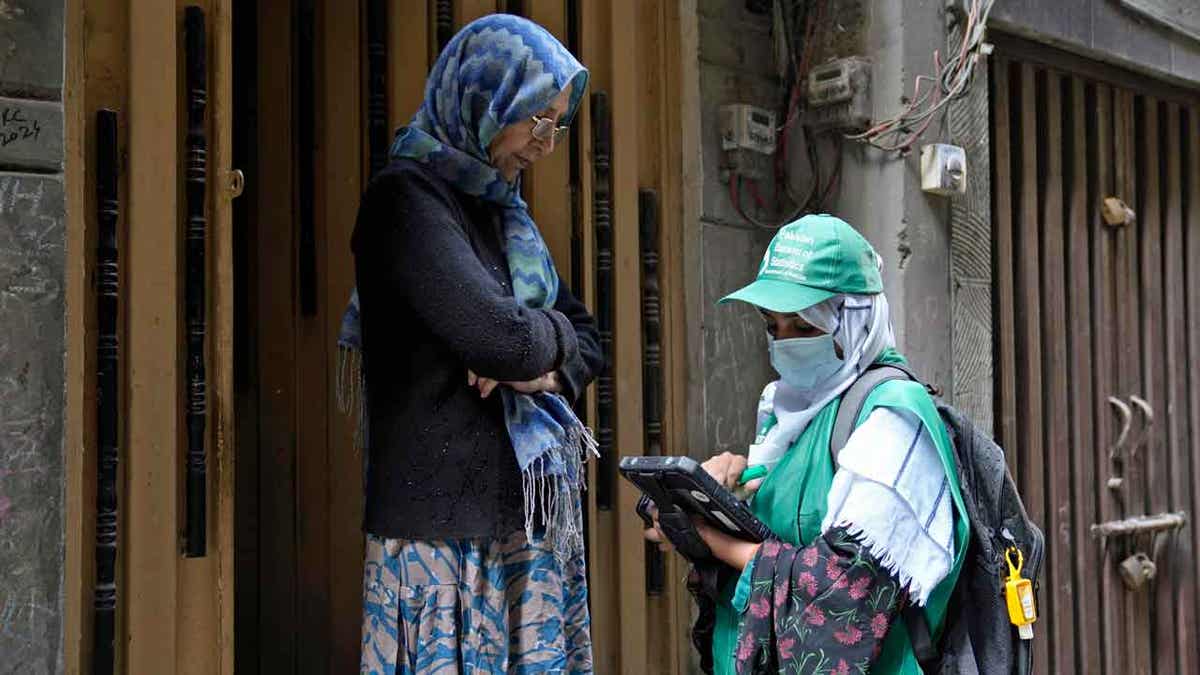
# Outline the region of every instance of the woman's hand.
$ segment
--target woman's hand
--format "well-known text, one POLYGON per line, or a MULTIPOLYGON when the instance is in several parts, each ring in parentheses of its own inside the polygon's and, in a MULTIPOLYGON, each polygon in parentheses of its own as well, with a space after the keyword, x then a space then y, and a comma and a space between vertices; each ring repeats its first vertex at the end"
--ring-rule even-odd
MULTIPOLYGON (((713 527, 698 516, 692 518, 696 531, 709 547, 715 557, 737 570, 743 570, 756 554, 760 545, 735 538, 713 527)), ((654 527, 644 530, 644 539, 657 544, 662 552, 672 552, 673 547, 659 526, 656 510, 652 510, 654 527)))
POLYGON ((748 464, 745 456, 729 452, 725 452, 711 458, 703 463, 702 467, 720 484, 742 499, 747 499, 756 492, 763 482, 762 478, 752 480, 743 485, 739 485, 739 479, 748 464))
POLYGON ((480 397, 484 399, 488 398, 494 389, 500 384, 497 380, 481 377, 477 375, 472 371, 468 369, 468 385, 477 388, 480 392, 480 397))
POLYGON ((715 556, 738 571, 742 571, 756 555, 761 544, 750 542, 733 537, 713 527, 699 517, 693 517, 693 524, 699 536, 703 539, 715 556))
MULTIPOLYGON (((734 568, 740 571, 754 558, 760 545, 733 537, 711 526, 701 516, 693 516, 692 521, 697 532, 717 558, 734 568)), ((643 531, 645 539, 658 545, 659 549, 664 552, 673 551, 673 546, 659 526, 657 508, 650 507, 654 526, 643 531)))
POLYGON ((542 392, 561 393, 562 387, 556 370, 543 375, 537 379, 525 382, 505 382, 504 384, 520 393, 527 394, 533 394, 542 392))
POLYGON ((479 376, 472 371, 468 369, 468 385, 477 388, 480 392, 480 396, 485 399, 489 397, 496 387, 502 384, 520 393, 529 394, 544 392, 560 393, 562 388, 556 371, 549 372, 534 380, 523 382, 500 382, 496 380, 479 376))
POLYGON ((673 546, 659 526, 657 506, 651 503, 649 510, 651 516, 654 524, 651 528, 644 530, 643 534, 645 539, 653 543, 657 544, 659 549, 665 553, 673 550, 673 546))

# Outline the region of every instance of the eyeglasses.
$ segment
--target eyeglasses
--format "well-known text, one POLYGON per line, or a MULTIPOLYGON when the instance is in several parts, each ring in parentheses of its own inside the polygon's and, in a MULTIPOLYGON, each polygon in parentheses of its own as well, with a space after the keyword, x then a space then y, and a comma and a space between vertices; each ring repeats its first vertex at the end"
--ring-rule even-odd
POLYGON ((556 142, 560 141, 570 127, 566 126, 555 126, 555 120, 552 118, 535 115, 531 117, 534 124, 532 133, 535 138, 542 141, 551 141, 552 139, 556 142))

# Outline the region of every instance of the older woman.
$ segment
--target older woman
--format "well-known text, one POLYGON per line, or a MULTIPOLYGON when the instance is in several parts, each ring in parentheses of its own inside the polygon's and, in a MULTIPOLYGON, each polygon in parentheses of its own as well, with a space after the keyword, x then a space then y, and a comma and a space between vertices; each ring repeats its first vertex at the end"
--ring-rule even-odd
POLYGON ((410 124, 397 132, 389 165, 372 180, 363 197, 353 238, 357 288, 344 322, 342 345, 361 349, 367 453, 362 673, 482 673, 592 672, 579 491, 582 453, 593 444, 569 406, 598 371, 602 361, 593 319, 560 282, 546 245, 520 194, 520 173, 552 151, 583 98, 588 72, 552 35, 531 21, 496 14, 471 23, 449 42, 429 75, 424 103, 410 124))
MULTIPOLYGON (((725 486, 753 493, 750 509, 779 537, 777 541, 754 545, 698 524, 699 533, 725 567, 715 603, 700 596, 704 610, 696 635, 707 671, 718 673, 922 673, 908 627, 939 635, 967 547, 968 522, 958 483, 953 449, 945 426, 923 384, 899 379, 878 384, 864 401, 857 427, 834 457, 830 446, 842 397, 862 374, 877 364, 904 365, 904 357, 895 349, 889 310, 879 271, 879 258, 868 242, 846 222, 828 215, 809 215, 780 229, 769 246, 755 281, 724 299, 752 305, 763 320, 771 363, 780 378, 766 386, 758 406, 758 435, 745 457, 728 453, 710 459, 704 467, 725 486), (765 477, 741 482, 763 472, 765 477)), ((654 528, 646 537, 662 542, 662 532, 654 528)))

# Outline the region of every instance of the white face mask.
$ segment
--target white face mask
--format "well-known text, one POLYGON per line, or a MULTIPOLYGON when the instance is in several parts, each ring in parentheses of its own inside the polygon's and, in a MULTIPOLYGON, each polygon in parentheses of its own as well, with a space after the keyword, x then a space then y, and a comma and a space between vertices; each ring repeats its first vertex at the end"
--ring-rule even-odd
POLYGON ((771 364, 783 381, 791 387, 802 392, 809 392, 836 373, 842 367, 842 361, 838 358, 832 335, 828 334, 819 337, 805 338, 795 338, 780 340, 769 338, 769 348, 771 364))

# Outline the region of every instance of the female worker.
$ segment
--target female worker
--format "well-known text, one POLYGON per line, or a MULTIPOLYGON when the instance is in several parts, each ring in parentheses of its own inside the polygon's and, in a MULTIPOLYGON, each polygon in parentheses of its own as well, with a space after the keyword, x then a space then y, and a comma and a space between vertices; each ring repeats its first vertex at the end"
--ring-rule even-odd
MULTIPOLYGON (((945 427, 924 385, 910 380, 885 381, 869 394, 855 429, 834 460, 830 442, 842 394, 874 364, 905 364, 896 349, 877 255, 865 239, 844 221, 828 215, 809 215, 780 229, 770 244, 754 282, 723 299, 751 304, 765 326, 771 363, 780 378, 766 386, 758 406, 758 435, 746 458, 729 452, 706 461, 705 468, 725 486, 752 494, 751 509, 779 538, 759 545, 734 538, 697 522, 697 528, 715 556, 727 566, 710 621, 699 645, 716 673, 921 673, 904 620, 897 620, 907 603, 918 606, 934 635, 939 631, 967 546, 968 525, 956 479, 953 449, 945 427), (766 471, 765 477, 741 484, 746 476, 766 471)), ((662 531, 651 529, 646 537, 662 542, 662 531)))

